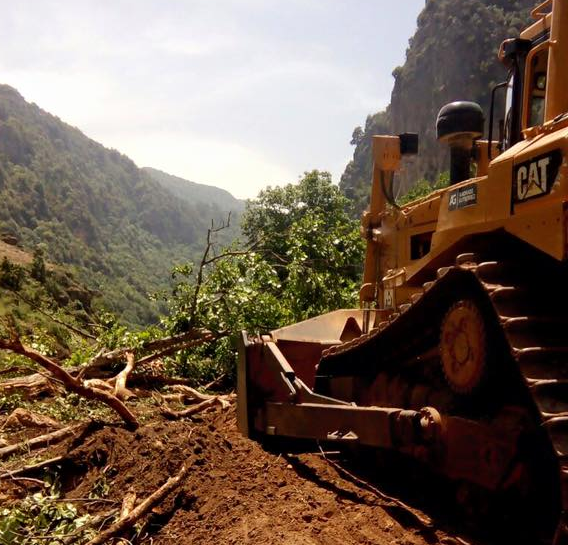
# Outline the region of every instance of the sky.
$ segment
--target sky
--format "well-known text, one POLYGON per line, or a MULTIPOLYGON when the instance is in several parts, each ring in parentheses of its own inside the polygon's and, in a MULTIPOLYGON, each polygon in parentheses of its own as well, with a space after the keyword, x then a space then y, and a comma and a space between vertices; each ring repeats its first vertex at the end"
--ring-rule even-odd
POLYGON ((90 137, 131 157, 140 166, 150 166, 187 179, 224 188, 240 198, 254 197, 263 186, 295 182, 305 170, 329 170, 337 183, 354 150, 349 144, 354 127, 364 125, 366 117, 388 105, 393 84, 392 69, 404 62, 405 51, 425 0, 404 0, 397 3, 377 0, 20 0, 3 3, 0 21, 0 81, 16 88, 26 99, 83 131, 90 137))

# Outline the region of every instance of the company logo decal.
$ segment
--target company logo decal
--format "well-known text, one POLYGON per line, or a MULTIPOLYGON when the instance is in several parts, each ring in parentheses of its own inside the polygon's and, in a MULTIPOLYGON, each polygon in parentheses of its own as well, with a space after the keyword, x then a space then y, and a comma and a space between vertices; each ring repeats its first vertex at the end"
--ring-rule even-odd
POLYGON ((475 205, 477 204, 477 184, 471 184, 464 187, 457 188, 449 193, 449 202, 448 209, 451 211, 475 205))
POLYGON ((514 203, 518 203, 550 193, 562 161, 562 154, 560 150, 557 150, 516 165, 513 172, 513 199, 514 203))

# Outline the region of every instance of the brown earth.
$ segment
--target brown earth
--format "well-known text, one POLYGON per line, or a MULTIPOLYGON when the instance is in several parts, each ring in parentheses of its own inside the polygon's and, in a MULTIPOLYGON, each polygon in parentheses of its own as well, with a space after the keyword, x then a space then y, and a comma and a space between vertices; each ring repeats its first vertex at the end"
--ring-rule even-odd
MULTIPOLYGON (((411 545, 456 544, 464 542, 442 530, 443 524, 429 524, 426 516, 413 508, 405 509, 352 477, 328 461, 338 456, 331 453, 324 457, 322 453, 296 454, 265 450, 257 443, 242 437, 237 431, 234 410, 222 411, 218 409, 189 421, 153 420, 135 432, 129 432, 120 427, 94 425, 77 437, 42 454, 45 459, 62 453, 69 458, 58 468, 64 493, 69 500, 76 499, 82 512, 99 513, 108 511, 110 506, 119 507, 126 492, 135 491, 139 500, 147 497, 178 471, 184 461, 191 465, 189 476, 181 487, 156 508, 145 522, 142 535, 133 542, 158 545, 222 543, 229 544, 347 545, 352 544, 384 545, 388 544, 411 545), (104 490, 101 501, 85 501, 97 490, 104 490)), ((13 496, 33 492, 34 482, 5 482, 13 496)), ((21 459, 7 465, 22 466, 21 459)))
POLYGON ((13 244, 9 244, 3 240, 0 240, 0 259, 6 257, 10 262, 22 265, 30 265, 33 259, 33 255, 20 247, 13 244))

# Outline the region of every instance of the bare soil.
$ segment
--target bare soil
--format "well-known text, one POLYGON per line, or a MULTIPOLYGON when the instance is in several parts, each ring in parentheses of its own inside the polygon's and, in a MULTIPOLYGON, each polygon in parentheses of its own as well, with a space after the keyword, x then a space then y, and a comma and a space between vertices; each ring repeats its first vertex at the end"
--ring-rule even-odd
MULTIPOLYGON (((75 499, 83 512, 102 513, 120 505, 127 492, 135 491, 139 501, 152 493, 180 469, 183 462, 189 463, 192 469, 184 484, 153 511, 135 542, 162 545, 191 543, 325 545, 374 544, 424 545, 465 543, 445 530, 445 524, 424 522, 428 517, 414 508, 401 508, 336 467, 321 452, 294 454, 265 449, 259 444, 243 437, 237 432, 234 411, 217 409, 188 421, 153 420, 134 433, 119 427, 92 425, 81 435, 41 453, 44 459, 63 454, 67 458, 58 469, 65 497, 75 499)), ((2 499, 7 503, 34 490, 34 481, 3 481, 2 499)), ((22 459, 4 465, 22 466, 22 459)))

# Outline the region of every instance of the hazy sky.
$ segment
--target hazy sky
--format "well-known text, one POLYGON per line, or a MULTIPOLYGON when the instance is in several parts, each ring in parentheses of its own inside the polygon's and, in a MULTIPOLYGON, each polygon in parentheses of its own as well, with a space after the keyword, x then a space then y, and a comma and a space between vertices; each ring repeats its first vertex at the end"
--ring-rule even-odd
POLYGON ((302 172, 316 168, 331 171, 336 183, 353 151, 349 143, 353 127, 364 124, 366 116, 384 107, 389 102, 393 68, 403 62, 405 50, 425 0, 227 0, 21 0, 3 3, 0 21, 0 82, 16 87, 24 97, 78 128, 94 139, 127 154, 140 166, 151 166, 191 180, 226 188, 239 197, 253 197, 263 185, 293 182, 302 172))

